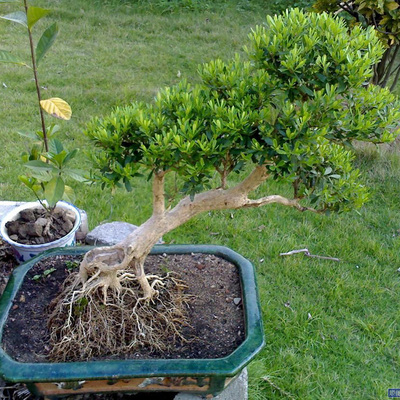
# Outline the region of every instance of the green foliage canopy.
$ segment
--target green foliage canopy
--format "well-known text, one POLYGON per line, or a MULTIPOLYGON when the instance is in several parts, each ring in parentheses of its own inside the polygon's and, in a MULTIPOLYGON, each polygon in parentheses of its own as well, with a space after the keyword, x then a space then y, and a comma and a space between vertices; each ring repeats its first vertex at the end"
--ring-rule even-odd
POLYGON ((360 172, 353 167, 352 141, 357 140, 378 143, 393 141, 397 134, 397 121, 400 117, 399 104, 394 96, 388 90, 364 83, 372 76, 372 67, 380 58, 384 51, 374 30, 356 27, 349 33, 343 20, 325 14, 307 14, 295 8, 281 16, 268 17, 266 25, 257 27, 250 35, 250 44, 246 49, 249 60, 244 61, 238 56, 228 62, 216 60, 200 66, 199 71, 202 83, 193 87, 185 81, 160 91, 153 104, 137 103, 116 109, 106 118, 95 118, 85 132, 98 148, 91 155, 96 171, 94 178, 106 185, 114 186, 123 183, 129 191, 131 178, 140 175, 143 168, 153 173, 159 171, 174 171, 181 177, 182 191, 192 196, 211 187, 216 171, 221 177, 221 187, 225 188, 230 173, 242 171, 248 164, 264 165, 273 180, 292 183, 296 200, 306 198, 320 211, 342 211, 361 206, 367 198, 367 191, 360 181, 360 172))
POLYGON ((385 53, 381 60, 375 65, 374 70, 373 83, 385 87, 390 83, 391 90, 393 90, 400 76, 400 65, 397 60, 397 56, 400 48, 400 10, 398 2, 394 0, 357 0, 349 2, 338 0, 317 0, 313 7, 319 12, 330 12, 338 14, 345 17, 350 27, 359 25, 365 27, 373 27, 377 35, 385 47, 385 53))

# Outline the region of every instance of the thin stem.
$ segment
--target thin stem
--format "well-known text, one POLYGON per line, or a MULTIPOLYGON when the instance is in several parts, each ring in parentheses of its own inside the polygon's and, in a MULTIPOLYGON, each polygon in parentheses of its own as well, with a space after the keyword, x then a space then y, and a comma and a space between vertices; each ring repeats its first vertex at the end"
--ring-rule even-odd
MULTIPOLYGON (((41 93, 37 73, 36 59, 35 56, 33 40, 31 31, 28 26, 28 32, 30 47, 33 71, 36 88, 37 95, 38 99, 40 114, 43 137, 45 150, 47 153, 49 149, 48 146, 48 140, 47 136, 45 123, 43 111, 40 104, 41 98, 41 93)), ((24 0, 24 4, 26 15, 28 15, 28 7, 27 0, 24 0)))
POLYGON ((339 5, 340 8, 345 11, 351 15, 359 22, 359 17, 358 13, 354 11, 348 3, 344 1, 345 2, 340 2, 339 5))

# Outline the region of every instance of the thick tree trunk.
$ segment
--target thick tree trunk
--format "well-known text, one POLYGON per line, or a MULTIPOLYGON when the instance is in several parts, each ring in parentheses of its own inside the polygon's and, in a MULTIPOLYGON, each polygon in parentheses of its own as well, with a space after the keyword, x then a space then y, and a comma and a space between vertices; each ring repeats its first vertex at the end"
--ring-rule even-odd
MULTIPOLYGON (((144 298, 150 299, 156 291, 149 285, 143 267, 144 260, 154 246, 162 236, 181 225, 200 213, 213 210, 234 209, 249 207, 259 207, 267 204, 278 203, 304 211, 309 209, 299 205, 297 199, 292 200, 276 195, 267 196, 256 200, 249 199, 248 195, 269 177, 265 165, 257 166, 240 184, 228 189, 214 189, 196 195, 193 200, 188 196, 183 199, 171 210, 165 209, 164 190, 164 178, 165 172, 156 174, 153 183, 153 215, 144 223, 121 242, 114 246, 96 248, 87 253, 80 266, 80 276, 83 284, 94 276, 99 279, 110 274, 116 275, 119 270, 130 270, 134 272, 136 278, 140 283, 144 293, 144 298)), ((106 291, 109 287, 118 291, 118 284, 117 280, 109 282, 104 286, 106 291)))

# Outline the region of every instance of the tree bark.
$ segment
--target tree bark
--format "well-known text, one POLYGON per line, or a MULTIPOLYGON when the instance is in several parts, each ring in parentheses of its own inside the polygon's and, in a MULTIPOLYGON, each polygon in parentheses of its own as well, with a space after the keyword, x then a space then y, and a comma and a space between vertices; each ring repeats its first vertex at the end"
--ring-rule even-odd
POLYGON ((276 195, 267 196, 256 200, 249 199, 248 195, 262 184, 268 177, 266 166, 262 165, 256 167, 242 182, 229 189, 213 189, 196 195, 192 201, 189 195, 184 198, 171 210, 165 210, 164 187, 164 173, 156 173, 153 182, 153 215, 145 222, 122 241, 115 246, 95 248, 86 254, 80 266, 80 275, 82 282, 87 281, 90 276, 100 271, 100 275, 104 273, 117 272, 118 270, 131 269, 142 286, 145 298, 151 298, 155 292, 150 286, 145 276, 143 265, 145 258, 161 237, 189 220, 200 213, 214 210, 235 209, 247 207, 259 207, 267 204, 276 203, 297 208, 302 211, 310 210, 298 204, 298 199, 289 199, 276 195))

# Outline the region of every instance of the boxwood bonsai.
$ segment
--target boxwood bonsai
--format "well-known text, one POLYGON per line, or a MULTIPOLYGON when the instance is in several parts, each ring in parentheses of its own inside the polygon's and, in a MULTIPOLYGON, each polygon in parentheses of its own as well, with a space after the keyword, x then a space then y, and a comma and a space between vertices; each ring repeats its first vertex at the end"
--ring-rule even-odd
MULTIPOLYGON (((93 178, 106 186, 124 185, 129 191, 132 179, 147 171, 153 183, 153 211, 152 216, 118 245, 96 248, 86 253, 76 277, 71 279, 60 298, 52 318, 53 340, 58 343, 54 351, 55 359, 65 359, 84 343, 90 348, 90 340, 98 343, 85 353, 87 357, 94 355, 96 345, 106 351, 116 351, 115 341, 121 340, 121 326, 114 327, 113 312, 106 312, 108 319, 95 313, 105 305, 116 313, 126 312, 122 324, 132 324, 134 332, 127 343, 120 343, 118 351, 126 351, 146 341, 158 348, 159 343, 153 334, 156 330, 166 332, 167 328, 155 328, 161 304, 168 304, 164 324, 171 323, 171 332, 178 332, 182 315, 172 303, 174 295, 166 300, 159 293, 167 285, 167 278, 146 275, 143 267, 146 256, 161 237, 200 213, 215 210, 260 207, 275 203, 305 211, 322 213, 347 211, 362 206, 368 196, 359 172, 353 165, 354 157, 352 142, 357 141, 380 143, 395 140, 400 113, 397 99, 387 90, 367 83, 384 51, 373 29, 354 28, 350 33, 342 20, 325 14, 307 14, 295 8, 281 16, 268 17, 266 25, 255 28, 250 35, 250 43, 246 50, 248 61, 238 55, 231 61, 215 60, 199 67, 201 83, 194 86, 185 81, 160 91, 152 103, 139 102, 117 108, 106 118, 96 118, 89 124, 86 133, 97 150, 92 153, 94 167, 93 178), (183 197, 173 205, 167 207, 164 187, 166 175, 177 174, 183 197), (282 184, 282 192, 269 193, 269 184, 273 181, 282 184), (262 184, 267 194, 257 198, 251 196, 262 184), (284 196, 288 183, 292 188, 292 196, 284 196), (232 174, 239 174, 235 184, 229 184, 232 174)), ((170 287, 182 284, 175 280, 170 287)))

